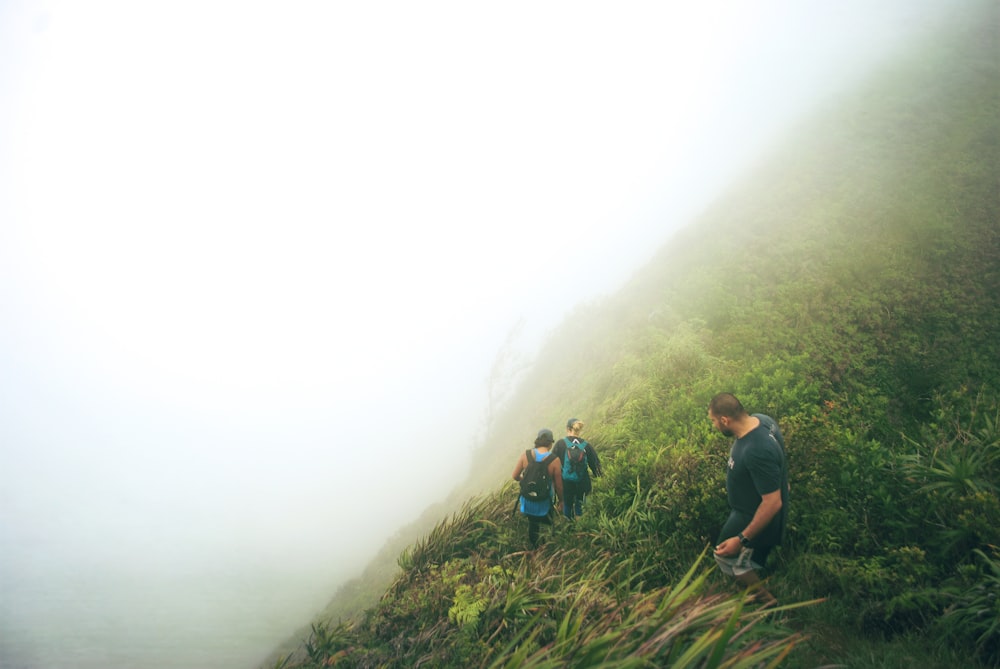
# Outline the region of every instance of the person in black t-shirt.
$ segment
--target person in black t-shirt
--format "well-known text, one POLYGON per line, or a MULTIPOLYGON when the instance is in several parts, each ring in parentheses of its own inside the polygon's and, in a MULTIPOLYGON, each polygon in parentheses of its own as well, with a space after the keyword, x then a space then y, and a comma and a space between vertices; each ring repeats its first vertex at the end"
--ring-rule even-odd
POLYGON ((730 393, 720 393, 710 401, 708 415, 714 426, 726 436, 735 437, 727 464, 726 487, 730 513, 720 533, 714 556, 721 570, 743 586, 755 588, 755 599, 771 607, 778 602, 760 583, 759 571, 764 567, 771 549, 782 541, 788 510, 788 479, 784 440, 776 421, 765 414, 748 414, 738 399, 730 393))

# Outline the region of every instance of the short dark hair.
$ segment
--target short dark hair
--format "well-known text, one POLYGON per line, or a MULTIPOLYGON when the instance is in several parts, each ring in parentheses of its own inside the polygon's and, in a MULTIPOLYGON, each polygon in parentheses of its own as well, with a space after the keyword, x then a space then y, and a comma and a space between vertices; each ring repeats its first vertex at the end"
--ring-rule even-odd
POLYGON ((747 413, 740 401, 732 393, 724 392, 718 394, 711 399, 709 406, 709 410, 714 416, 718 417, 737 418, 747 413))

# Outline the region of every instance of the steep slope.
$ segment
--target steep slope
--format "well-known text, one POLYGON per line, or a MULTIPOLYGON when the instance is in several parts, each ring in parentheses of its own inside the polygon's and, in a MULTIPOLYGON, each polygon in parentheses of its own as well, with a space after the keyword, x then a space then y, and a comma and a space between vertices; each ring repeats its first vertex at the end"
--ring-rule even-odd
MULTIPOLYGON (((581 308, 554 336, 478 454, 471 482, 451 499, 452 505, 494 489, 433 529, 445 509, 429 510, 423 527, 409 528, 384 552, 378 577, 386 581, 400 544, 415 537, 388 592, 357 624, 314 630, 308 667, 335 656, 347 666, 408 665, 422 661, 439 666, 522 666, 574 657, 585 667, 581 648, 560 636, 564 625, 579 625, 593 643, 643 607, 642 597, 677 583, 715 533, 724 512, 721 472, 726 446, 705 421, 706 400, 718 390, 734 390, 748 406, 779 418, 790 446, 794 513, 788 541, 779 554, 777 592, 784 602, 829 597, 827 604, 794 612, 789 624, 818 635, 820 641, 800 645, 801 666, 845 659, 840 631, 881 645, 908 638, 912 660, 926 666, 989 662, 997 657, 997 633, 974 634, 954 608, 979 588, 1000 588, 992 546, 1000 545, 998 402, 1000 395, 1000 192, 1000 85, 995 8, 984 2, 975 18, 961 17, 940 35, 788 135, 788 143, 663 249, 616 297, 581 308), (504 483, 514 458, 540 426, 554 427, 571 414, 587 419, 608 469, 577 532, 562 532, 535 555, 523 555, 523 526, 511 512, 514 490, 504 483)), ((362 608, 362 597, 334 602, 324 616, 333 622, 362 608)), ((367 590, 353 583, 343 594, 367 590)), ((765 639, 790 633, 771 629, 765 639)))
MULTIPOLYGON (((790 134, 784 146, 663 249, 614 300, 581 308, 577 316, 587 327, 570 322, 554 335, 515 406, 500 424, 518 421, 517 429, 504 432, 522 436, 564 414, 588 414, 592 424, 615 421, 615 369, 664 337, 699 342, 705 355, 745 365, 754 357, 806 355, 818 370, 822 392, 833 395, 876 385, 891 406, 877 435, 891 435, 927 417, 933 391, 960 383, 996 383, 1000 346, 992 319, 1000 295, 997 268, 1000 141, 995 117, 998 104, 996 20, 957 26, 949 38, 916 47, 909 59, 872 78, 851 100, 840 100, 790 134), (576 397, 567 379, 591 378, 576 397)), ((496 475, 506 474, 506 457, 496 475)))

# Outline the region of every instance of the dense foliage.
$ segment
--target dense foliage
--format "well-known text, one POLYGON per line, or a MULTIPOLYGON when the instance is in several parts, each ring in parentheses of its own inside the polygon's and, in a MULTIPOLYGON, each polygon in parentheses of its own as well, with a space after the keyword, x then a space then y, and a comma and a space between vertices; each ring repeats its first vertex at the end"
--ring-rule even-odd
POLYGON ((966 23, 869 82, 855 97, 800 128, 781 151, 671 243, 614 298, 582 308, 550 341, 521 389, 501 413, 476 467, 487 472, 458 497, 487 488, 403 551, 394 582, 363 614, 317 620, 300 652, 277 661, 276 666, 590 667, 913 666, 996 666, 1000 661, 1000 282, 1000 202, 995 175, 1000 174, 1000 72, 990 20, 966 23), (749 408, 778 418, 789 448, 793 511, 787 540, 774 557, 769 586, 784 605, 776 611, 758 611, 730 589, 704 556, 726 514, 723 469, 729 443, 706 420, 707 399, 720 390, 734 391, 749 408), (514 513, 515 488, 502 482, 539 427, 557 425, 569 415, 583 416, 606 465, 582 520, 560 524, 539 550, 526 551, 525 522, 514 513))

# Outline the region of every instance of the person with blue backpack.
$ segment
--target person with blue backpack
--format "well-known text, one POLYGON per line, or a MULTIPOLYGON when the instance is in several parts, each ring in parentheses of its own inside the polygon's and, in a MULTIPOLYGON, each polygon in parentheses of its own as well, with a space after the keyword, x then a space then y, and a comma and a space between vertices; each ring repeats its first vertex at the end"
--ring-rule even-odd
POLYGON ((584 440, 581 435, 585 423, 577 418, 570 418, 567 422, 567 435, 553 448, 553 453, 559 458, 564 491, 563 502, 563 513, 570 521, 582 515, 586 495, 592 491, 591 474, 596 478, 603 474, 599 458, 593 445, 584 440))
POLYGON ((560 464, 551 449, 554 439, 552 431, 548 429, 542 429, 538 433, 534 443, 535 448, 527 450, 520 455, 513 471, 513 479, 520 483, 519 511, 528 518, 529 526, 528 530, 529 540, 532 549, 537 547, 541 524, 552 526, 551 516, 557 498, 561 500, 564 492, 560 464))

